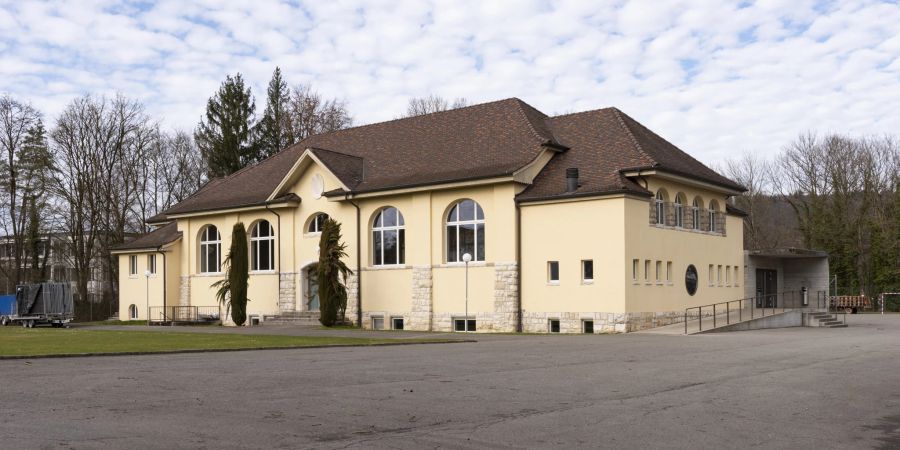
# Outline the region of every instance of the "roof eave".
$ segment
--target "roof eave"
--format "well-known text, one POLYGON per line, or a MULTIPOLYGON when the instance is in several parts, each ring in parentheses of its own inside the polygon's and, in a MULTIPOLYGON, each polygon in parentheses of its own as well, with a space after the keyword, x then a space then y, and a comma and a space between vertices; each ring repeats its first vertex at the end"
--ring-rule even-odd
POLYGON ((651 175, 668 175, 666 178, 674 179, 676 181, 686 182, 695 184, 706 185, 707 188, 713 188, 727 193, 730 195, 740 195, 748 190, 739 184, 730 185, 723 183, 714 181, 707 178, 684 172, 663 167, 655 166, 641 166, 643 167, 625 168, 618 170, 624 177, 633 177, 651 175))

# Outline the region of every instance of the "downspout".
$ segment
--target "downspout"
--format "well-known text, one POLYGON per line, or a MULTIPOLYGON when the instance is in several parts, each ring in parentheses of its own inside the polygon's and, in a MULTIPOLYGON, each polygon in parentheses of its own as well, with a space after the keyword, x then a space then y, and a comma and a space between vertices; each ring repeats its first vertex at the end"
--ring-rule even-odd
POLYGON ((361 222, 361 211, 358 203, 350 198, 350 194, 346 194, 345 199, 356 208, 356 254, 357 294, 357 326, 362 329, 362 316, 361 293, 362 289, 361 270, 361 256, 362 252, 361 245, 361 230, 360 226, 361 222))
POLYGON ((515 201, 516 211, 516 261, 518 273, 517 279, 516 324, 516 332, 523 333, 522 320, 523 322, 522 297, 522 269, 521 246, 521 208, 519 203, 515 201))
MULTIPOLYGON (((166 264, 167 260, 166 257, 166 253, 162 251, 163 245, 160 245, 157 249, 157 253, 162 254, 163 264, 163 269, 162 273, 163 285, 162 293, 163 303, 163 314, 165 315, 166 311, 167 295, 167 273, 166 264)), ((148 325, 149 323, 149 315, 148 317, 148 325)))

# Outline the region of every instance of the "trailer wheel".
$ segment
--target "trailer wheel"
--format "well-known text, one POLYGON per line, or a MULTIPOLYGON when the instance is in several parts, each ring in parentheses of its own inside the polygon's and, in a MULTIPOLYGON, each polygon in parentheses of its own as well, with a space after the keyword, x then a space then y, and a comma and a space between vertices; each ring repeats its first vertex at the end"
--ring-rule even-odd
POLYGON ((22 320, 21 323, 23 328, 28 328, 28 320, 22 320))
POLYGON ((34 328, 36 324, 34 319, 29 319, 28 322, 28 327, 30 328, 34 328))
POLYGON ((10 321, 8 317, 6 316, 0 316, 0 326, 6 326, 8 325, 10 321))

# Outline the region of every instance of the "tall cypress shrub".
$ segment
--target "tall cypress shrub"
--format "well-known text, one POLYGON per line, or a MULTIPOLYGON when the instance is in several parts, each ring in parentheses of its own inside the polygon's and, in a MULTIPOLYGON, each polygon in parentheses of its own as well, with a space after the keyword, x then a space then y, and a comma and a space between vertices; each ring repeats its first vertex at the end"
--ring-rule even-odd
POLYGON ((319 261, 317 265, 318 284, 320 304, 320 322, 325 326, 333 326, 338 320, 338 316, 343 322, 347 301, 346 277, 353 273, 341 259, 347 256, 345 243, 341 242, 341 224, 328 217, 324 223, 319 246, 319 261))
POLYGON ((227 257, 223 263, 226 269, 226 278, 217 282, 213 286, 218 288, 216 295, 219 301, 229 309, 234 323, 238 326, 242 326, 246 321, 246 305, 248 301, 249 262, 248 243, 246 228, 242 222, 237 222, 233 228, 231 245, 227 257))

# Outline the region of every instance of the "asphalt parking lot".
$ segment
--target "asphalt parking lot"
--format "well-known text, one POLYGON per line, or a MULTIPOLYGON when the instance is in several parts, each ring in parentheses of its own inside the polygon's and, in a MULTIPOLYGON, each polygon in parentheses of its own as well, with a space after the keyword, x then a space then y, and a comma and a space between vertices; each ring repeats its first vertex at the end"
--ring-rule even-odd
POLYGON ((664 336, 643 334, 583 336, 478 336, 479 342, 370 348, 311 349, 143 356, 18 360, 0 361, 0 448, 69 448, 269 448, 458 448, 559 447, 600 448, 898 448, 900 439, 900 316, 848 316, 850 329, 793 328, 693 336, 664 336))

